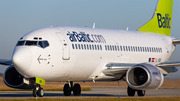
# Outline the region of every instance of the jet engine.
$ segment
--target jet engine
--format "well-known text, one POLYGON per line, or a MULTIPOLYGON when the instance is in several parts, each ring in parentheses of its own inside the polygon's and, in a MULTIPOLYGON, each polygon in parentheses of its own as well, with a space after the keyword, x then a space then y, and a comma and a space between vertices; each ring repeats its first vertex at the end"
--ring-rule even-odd
POLYGON ((19 74, 13 65, 9 66, 5 71, 4 74, 3 78, 4 76, 4 83, 8 86, 12 88, 23 89, 30 89, 34 88, 34 84, 33 86, 34 82, 34 80, 33 79, 29 79, 25 78, 20 74, 19 74))
POLYGON ((136 90, 145 90, 158 89, 163 83, 164 79, 163 75, 158 69, 158 68, 150 64, 146 64, 144 63, 142 64, 138 64, 133 66, 127 71, 126 75, 126 79, 128 86, 136 90))

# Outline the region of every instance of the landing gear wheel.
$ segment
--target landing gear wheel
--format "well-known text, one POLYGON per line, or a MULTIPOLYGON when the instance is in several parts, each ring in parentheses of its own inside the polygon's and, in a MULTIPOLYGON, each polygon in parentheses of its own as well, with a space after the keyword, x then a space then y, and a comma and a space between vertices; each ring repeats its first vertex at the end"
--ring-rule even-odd
POLYGON ((33 90, 33 97, 36 97, 37 91, 35 87, 33 90))
POLYGON ((43 97, 44 93, 44 92, 43 88, 39 88, 37 92, 37 94, 39 97, 43 97))
POLYGON ((137 92, 138 96, 144 96, 145 94, 145 90, 138 90, 137 92))
POLYGON ((80 96, 81 92, 81 86, 79 84, 75 84, 73 88, 73 92, 74 96, 80 96))
POLYGON ((128 86, 127 90, 128 96, 134 96, 135 94, 135 90, 131 88, 128 86))
POLYGON ((63 90, 64 95, 66 96, 70 96, 71 94, 71 87, 70 89, 69 84, 65 84, 63 90))

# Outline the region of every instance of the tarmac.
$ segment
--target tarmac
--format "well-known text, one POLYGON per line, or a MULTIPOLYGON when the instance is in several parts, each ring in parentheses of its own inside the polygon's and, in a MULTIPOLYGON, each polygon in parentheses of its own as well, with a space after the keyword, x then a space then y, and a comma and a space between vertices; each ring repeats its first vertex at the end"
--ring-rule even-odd
MULTIPOLYGON (((113 97, 113 98, 117 97, 117 99, 119 94, 121 98, 122 97, 130 97, 127 94, 127 89, 125 88, 90 88, 93 90, 89 91, 83 91, 81 92, 81 96, 73 96, 73 94, 70 95, 72 96, 65 96, 63 95, 63 91, 44 91, 44 97, 37 97, 40 98, 58 98, 67 99, 71 99, 92 98, 113 97)), ((33 99, 36 98, 32 96, 32 91, 0 91, 0 99, 33 99)), ((180 97, 180 89, 159 89, 157 90, 148 90, 146 91, 146 95, 143 97, 180 97)), ((138 97, 136 92, 134 97, 138 97)))

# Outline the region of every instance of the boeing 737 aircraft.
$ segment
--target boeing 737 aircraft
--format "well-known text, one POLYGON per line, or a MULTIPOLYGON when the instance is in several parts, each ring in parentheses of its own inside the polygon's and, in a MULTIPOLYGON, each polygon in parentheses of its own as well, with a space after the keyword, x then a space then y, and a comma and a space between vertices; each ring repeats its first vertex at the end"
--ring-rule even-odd
POLYGON ((177 44, 180 44, 180 41, 170 36, 171 31, 171 27, 173 4, 173 0, 159 0, 152 19, 136 31, 104 29, 90 28, 68 27, 51 27, 36 29, 26 34, 18 40, 13 52, 11 60, 0 60, 0 64, 9 66, 4 73, 4 83, 10 87, 20 89, 33 89, 33 96, 37 95, 41 97, 44 95, 44 91, 41 85, 45 85, 45 81, 51 82, 49 81, 64 81, 68 83, 64 85, 64 96, 70 96, 72 91, 75 96, 79 96, 81 93, 81 88, 79 84, 73 84, 74 81, 112 81, 125 80, 128 85, 127 92, 129 96, 134 96, 137 91, 138 96, 145 96, 145 90, 149 90, 158 89, 163 83, 164 77, 169 73, 173 73, 178 70, 174 67, 180 66, 180 62, 167 62, 175 50, 177 44))

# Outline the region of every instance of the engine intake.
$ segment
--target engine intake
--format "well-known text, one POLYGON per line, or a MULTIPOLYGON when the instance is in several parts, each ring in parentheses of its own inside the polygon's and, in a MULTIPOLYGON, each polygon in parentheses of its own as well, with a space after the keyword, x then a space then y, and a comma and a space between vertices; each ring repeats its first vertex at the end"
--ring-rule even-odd
POLYGON ((4 83, 8 86, 12 88, 23 89, 32 89, 34 87, 33 82, 34 82, 33 79, 25 79, 21 74, 20 75, 12 64, 11 66, 10 66, 5 70, 4 75, 4 83), (27 80, 29 84, 25 83, 25 80, 27 83, 27 80))
POLYGON ((164 80, 164 78, 162 74, 158 69, 158 68, 150 64, 146 64, 145 63, 141 64, 138 64, 131 67, 127 72, 126 76, 127 84, 132 88, 138 90, 143 90, 158 89, 162 84, 164 80))

